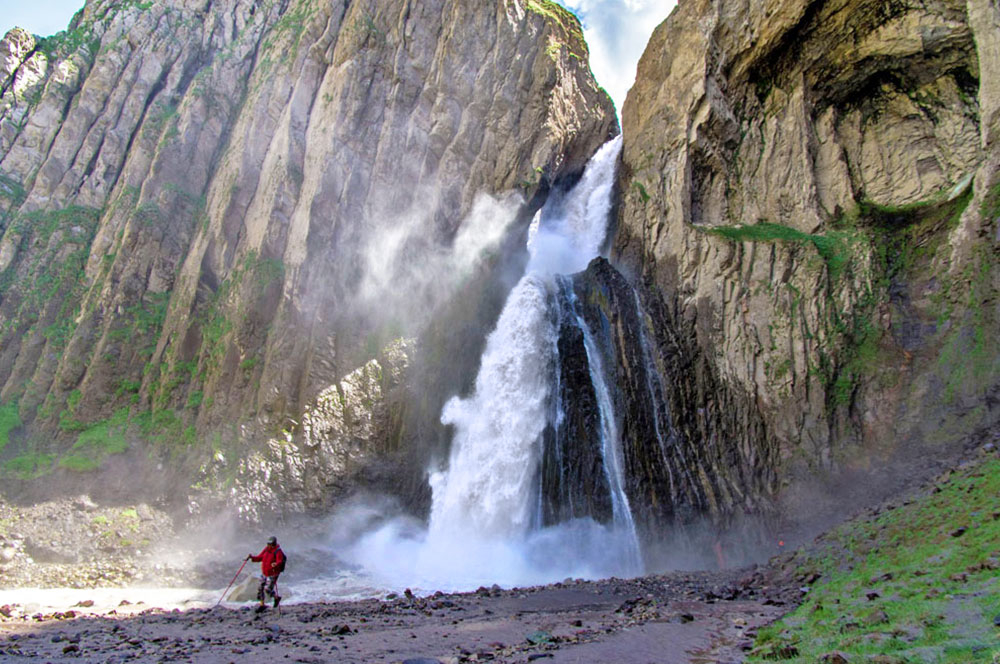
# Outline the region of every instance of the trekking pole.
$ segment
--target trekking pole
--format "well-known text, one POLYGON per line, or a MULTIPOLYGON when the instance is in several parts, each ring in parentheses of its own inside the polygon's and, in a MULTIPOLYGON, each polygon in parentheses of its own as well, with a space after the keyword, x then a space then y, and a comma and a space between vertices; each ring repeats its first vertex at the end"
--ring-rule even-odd
POLYGON ((246 558, 236 574, 233 578, 229 585, 224 592, 222 596, 217 603, 214 608, 219 606, 240 574, 245 566, 249 558, 246 558))

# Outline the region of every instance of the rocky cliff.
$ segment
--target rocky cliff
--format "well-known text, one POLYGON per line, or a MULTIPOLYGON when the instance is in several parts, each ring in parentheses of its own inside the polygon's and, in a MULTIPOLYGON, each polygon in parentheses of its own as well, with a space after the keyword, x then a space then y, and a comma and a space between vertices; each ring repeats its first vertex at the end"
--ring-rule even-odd
POLYGON ((321 504, 330 481, 370 451, 373 427, 393 427, 387 393, 399 385, 402 345, 392 339, 420 335, 434 315, 491 264, 504 239, 519 230, 554 182, 575 176, 599 145, 618 130, 612 103, 592 79, 578 21, 548 0, 507 0, 500 2, 378 0, 322 2, 315 0, 90 0, 65 32, 42 40, 15 29, 0 42, 0 397, 4 409, 5 469, 9 478, 59 471, 90 471, 124 450, 188 468, 212 491, 227 485, 238 502, 280 476, 294 510, 321 504))
MULTIPOLYGON (((1000 197, 997 78, 1000 9, 987 0, 775 0, 757 3, 687 0, 656 30, 638 67, 638 78, 623 108, 624 151, 619 180, 622 195, 613 260, 638 288, 664 382, 696 397, 674 414, 718 435, 724 448, 741 451, 734 466, 716 465, 720 477, 695 482, 717 497, 710 510, 720 519, 747 509, 745 495, 761 496, 809 511, 818 479, 842 478, 949 450, 964 434, 996 421, 998 414, 997 298, 1000 197), (676 363, 676 348, 689 348, 686 369, 676 363), (719 484, 741 488, 727 493, 712 490, 719 484)), ((858 494, 890 488, 869 482, 850 484, 858 494)))

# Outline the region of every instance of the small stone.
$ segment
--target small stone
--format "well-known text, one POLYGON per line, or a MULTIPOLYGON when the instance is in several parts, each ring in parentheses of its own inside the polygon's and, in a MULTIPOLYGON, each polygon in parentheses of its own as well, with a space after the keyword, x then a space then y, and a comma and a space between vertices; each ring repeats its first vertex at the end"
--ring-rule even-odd
POLYGON ((79 646, 75 644, 69 644, 62 649, 62 653, 67 654, 77 652, 79 652, 79 646))
POLYGON ((528 656, 528 661, 530 662, 538 660, 545 658, 552 658, 554 655, 551 653, 533 653, 528 656))
POLYGON ((845 653, 838 651, 823 654, 819 659, 819 661, 827 664, 849 664, 850 661, 847 657, 845 653))
POLYGON ((949 576, 949 580, 956 582, 963 583, 967 581, 967 573, 956 573, 949 576))
POLYGON ((993 623, 995 627, 1000 628, 1000 614, 999 614, 994 617, 993 622, 993 623))
POLYGON ((871 626, 888 623, 890 620, 888 614, 883 610, 878 610, 865 617, 864 621, 866 625, 871 626))
POLYGON ((543 630, 539 630, 527 635, 526 638, 527 642, 533 645, 538 645, 552 642, 552 635, 548 632, 543 630))
POLYGON ((963 535, 967 532, 967 529, 964 525, 951 532, 950 535, 953 537, 959 537, 963 535))
POLYGON ((869 591, 865 593, 865 596, 869 601, 873 601, 882 596, 876 591, 869 591))
POLYGON ((83 600, 72 606, 76 607, 89 608, 94 606, 94 600, 83 600))

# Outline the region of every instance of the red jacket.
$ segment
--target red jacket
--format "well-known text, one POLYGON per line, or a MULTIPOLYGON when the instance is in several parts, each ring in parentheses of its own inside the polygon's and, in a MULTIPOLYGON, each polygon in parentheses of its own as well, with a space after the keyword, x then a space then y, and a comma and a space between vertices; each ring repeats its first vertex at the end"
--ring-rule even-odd
POLYGON ((278 569, 284 561, 285 557, 280 547, 268 545, 257 556, 251 556, 252 562, 261 562, 261 570, 264 576, 278 576, 279 572, 278 569))

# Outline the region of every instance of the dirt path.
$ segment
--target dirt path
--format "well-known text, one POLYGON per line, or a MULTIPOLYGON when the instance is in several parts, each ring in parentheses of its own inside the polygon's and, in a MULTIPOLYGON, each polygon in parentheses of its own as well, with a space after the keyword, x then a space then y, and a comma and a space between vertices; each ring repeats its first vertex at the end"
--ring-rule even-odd
POLYGON ((750 645, 754 630, 787 610, 778 592, 764 587, 762 576, 744 573, 658 575, 631 580, 581 581, 540 587, 415 598, 293 605, 257 614, 248 607, 165 611, 153 608, 134 615, 40 615, 0 621, 0 661, 128 662, 133 661, 210 662, 408 662, 415 664, 474 662, 630 662, 687 663, 739 662, 750 645))

